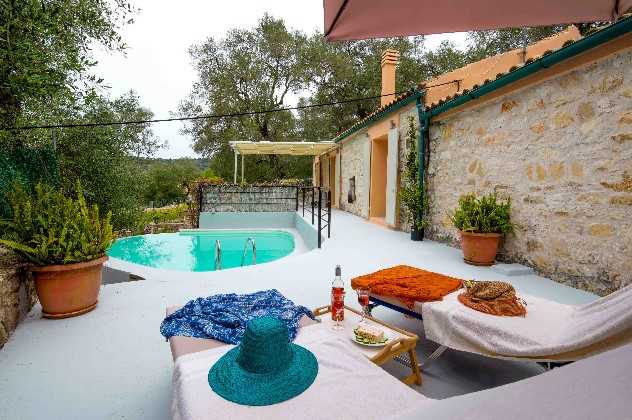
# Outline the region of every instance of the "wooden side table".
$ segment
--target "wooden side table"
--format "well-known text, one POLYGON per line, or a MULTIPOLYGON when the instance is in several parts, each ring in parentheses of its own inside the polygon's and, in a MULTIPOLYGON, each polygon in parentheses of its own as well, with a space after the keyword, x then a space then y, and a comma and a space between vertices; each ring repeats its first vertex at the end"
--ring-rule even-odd
MULTIPOLYGON (((388 324, 372 317, 366 317, 369 323, 377 324, 380 328, 388 330, 388 334, 393 338, 382 347, 372 347, 356 344, 359 350, 370 360, 378 365, 382 365, 388 361, 404 353, 408 353, 410 360, 412 373, 401 380, 408 385, 422 385, 422 379, 418 364, 415 348, 419 339, 417 335, 407 331, 388 324)), ((361 319, 362 314, 358 311, 345 305, 344 321, 342 321, 344 328, 344 334, 350 334, 351 330, 356 326, 361 319)), ((328 305, 317 308, 313 311, 314 315, 319 318, 323 324, 333 326, 334 322, 330 316, 323 316, 331 312, 331 307, 328 305)))

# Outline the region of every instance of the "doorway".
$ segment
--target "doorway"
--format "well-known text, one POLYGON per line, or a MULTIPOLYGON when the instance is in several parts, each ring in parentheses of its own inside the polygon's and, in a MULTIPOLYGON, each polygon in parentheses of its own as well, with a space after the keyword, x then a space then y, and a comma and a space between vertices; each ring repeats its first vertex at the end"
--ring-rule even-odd
POLYGON ((383 224, 386 213, 387 162, 388 154, 388 145, 387 136, 383 136, 372 140, 371 149, 371 174, 369 218, 373 221, 383 224))

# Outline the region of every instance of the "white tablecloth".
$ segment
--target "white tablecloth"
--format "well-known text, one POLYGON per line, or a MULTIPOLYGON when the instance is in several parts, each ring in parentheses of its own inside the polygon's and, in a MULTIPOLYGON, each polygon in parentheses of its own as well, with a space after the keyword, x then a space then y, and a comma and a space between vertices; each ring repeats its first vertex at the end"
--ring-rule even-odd
POLYGON ((176 360, 173 377, 174 395, 172 406, 173 418, 179 420, 268 418, 273 419, 287 418, 298 419, 373 419, 394 417, 425 398, 405 384, 368 360, 357 349, 344 332, 334 332, 322 325, 314 325, 302 329, 295 342, 307 348, 315 354, 319 364, 319 373, 313 384, 306 391, 294 398, 275 405, 259 407, 244 406, 225 400, 213 392, 208 384, 207 375, 210 368, 222 355, 233 347, 228 345, 224 347, 182 356, 176 360))

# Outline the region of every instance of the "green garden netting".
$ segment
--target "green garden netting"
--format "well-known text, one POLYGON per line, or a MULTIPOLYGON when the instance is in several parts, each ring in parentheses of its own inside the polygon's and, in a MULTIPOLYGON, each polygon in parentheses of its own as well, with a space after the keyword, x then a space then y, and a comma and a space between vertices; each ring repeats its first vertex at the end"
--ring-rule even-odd
POLYGON ((37 182, 41 181, 55 186, 59 186, 59 176, 58 161, 55 152, 51 146, 39 147, 31 147, 21 146, 17 147, 4 148, 0 154, 0 218, 7 218, 11 216, 11 209, 7 199, 7 195, 11 190, 15 188, 16 182, 20 184, 29 191, 32 191, 37 182))

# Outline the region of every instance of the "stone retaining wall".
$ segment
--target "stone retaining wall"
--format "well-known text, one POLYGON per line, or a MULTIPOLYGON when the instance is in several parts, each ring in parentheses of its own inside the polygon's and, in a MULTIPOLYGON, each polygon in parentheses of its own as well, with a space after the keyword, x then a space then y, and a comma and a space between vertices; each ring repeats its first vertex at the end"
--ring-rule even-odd
POLYGON ((209 185, 203 187, 202 194, 201 212, 284 212, 296 210, 296 195, 297 187, 293 186, 250 186, 228 185, 209 185))
POLYGON ((456 206, 459 196, 469 192, 482 194, 495 191, 499 196, 511 198, 516 233, 508 236, 502 250, 502 258, 531 265, 545 276, 602 295, 606 294, 632 282, 632 52, 629 50, 473 109, 466 110, 431 126, 431 151, 428 178, 431 227, 427 232, 431 238, 458 245, 458 237, 446 214, 456 206))
POLYGON ((0 247, 0 348, 2 348, 9 338, 21 319, 25 316, 35 303, 37 299, 34 285, 32 280, 28 278, 23 264, 16 258, 14 254, 0 247))

